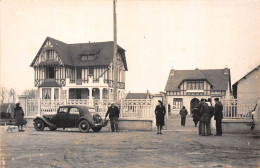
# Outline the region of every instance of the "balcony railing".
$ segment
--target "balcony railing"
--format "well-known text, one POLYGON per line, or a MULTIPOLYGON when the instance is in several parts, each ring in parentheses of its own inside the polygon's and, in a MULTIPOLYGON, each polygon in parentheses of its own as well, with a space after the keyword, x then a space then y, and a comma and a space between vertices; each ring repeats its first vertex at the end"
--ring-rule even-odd
MULTIPOLYGON (((121 89, 125 89, 125 83, 123 82, 117 82, 117 88, 121 89)), ((109 87, 113 87, 113 83, 115 83, 111 80, 104 80, 104 83, 107 83, 109 87)))
POLYGON ((66 80, 64 79, 36 79, 35 82, 35 87, 39 87, 43 82, 55 82, 62 86, 65 86, 66 84, 66 80))
MULTIPOLYGON (((88 83, 92 81, 94 83, 100 83, 102 80, 102 79, 96 79, 90 78, 88 79, 69 79, 67 82, 71 84, 81 85, 84 84, 88 83)), ((66 84, 66 80, 64 79, 36 79, 35 82, 35 87, 39 87, 43 82, 47 82, 51 80, 51 81, 55 82, 54 81, 62 86, 65 86, 66 84)), ((120 89, 125 89, 125 83, 123 82, 117 82, 117 88, 120 89)), ((113 87, 113 80, 106 80, 108 79, 104 80, 103 79, 103 84, 104 83, 108 84, 109 87, 113 87)))

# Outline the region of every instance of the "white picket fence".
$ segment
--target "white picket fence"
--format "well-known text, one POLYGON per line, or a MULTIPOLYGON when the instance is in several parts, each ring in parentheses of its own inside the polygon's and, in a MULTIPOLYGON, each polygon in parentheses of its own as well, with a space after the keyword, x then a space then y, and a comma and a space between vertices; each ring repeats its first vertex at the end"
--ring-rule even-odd
POLYGON ((255 108, 257 103, 257 99, 254 99, 245 101, 241 101, 237 99, 224 99, 222 100, 223 108, 223 117, 226 118, 247 118, 251 117, 252 114, 251 114, 254 109, 255 108))
MULTIPOLYGON (((30 116, 32 117, 37 115, 38 114, 55 114, 60 106, 63 105, 85 105, 94 106, 96 110, 97 113, 103 117, 104 117, 109 107, 113 101, 114 100, 102 99, 104 100, 95 99, 91 100, 87 99, 75 99, 49 100, 31 99, 27 99, 26 101, 26 105, 25 114, 28 118, 30 116)), ((143 118, 154 118, 154 111, 155 107, 150 99, 133 99, 129 100, 125 99, 123 99, 118 102, 117 101, 117 105, 120 109, 120 117, 143 118)))

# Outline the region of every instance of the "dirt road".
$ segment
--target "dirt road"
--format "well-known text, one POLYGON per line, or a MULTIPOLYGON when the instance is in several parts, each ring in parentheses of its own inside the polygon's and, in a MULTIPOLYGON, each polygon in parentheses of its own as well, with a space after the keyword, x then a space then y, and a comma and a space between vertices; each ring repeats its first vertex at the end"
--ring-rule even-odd
POLYGON ((164 130, 163 135, 157 135, 156 132, 128 132, 110 133, 107 128, 99 133, 80 133, 77 129, 63 131, 62 129, 52 132, 45 128, 46 131, 38 132, 31 128, 27 128, 25 132, 21 133, 13 133, 1 132, 1 167, 81 167, 168 167, 256 167, 260 167, 260 137, 247 134, 240 135, 236 134, 223 135, 222 137, 216 137, 212 136, 206 137, 197 136, 197 129, 192 124, 191 119, 188 119, 186 127, 179 127, 179 119, 172 119, 168 130, 164 130))

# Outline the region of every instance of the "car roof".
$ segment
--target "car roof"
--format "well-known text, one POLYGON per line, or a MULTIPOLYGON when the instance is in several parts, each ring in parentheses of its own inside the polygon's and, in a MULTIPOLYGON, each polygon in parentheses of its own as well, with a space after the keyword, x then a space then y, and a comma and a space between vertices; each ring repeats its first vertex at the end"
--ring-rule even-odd
POLYGON ((61 105, 63 106, 59 106, 59 108, 62 107, 69 107, 70 108, 75 107, 81 109, 88 108, 89 109, 93 109, 94 107, 95 106, 81 105, 61 105))

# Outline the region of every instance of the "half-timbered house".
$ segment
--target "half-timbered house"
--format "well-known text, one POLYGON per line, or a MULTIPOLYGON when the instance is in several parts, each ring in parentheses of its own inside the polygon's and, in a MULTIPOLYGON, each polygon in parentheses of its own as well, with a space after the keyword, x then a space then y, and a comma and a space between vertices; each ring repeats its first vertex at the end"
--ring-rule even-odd
MULTIPOLYGON (((34 85, 38 88, 39 98, 44 99, 112 99, 113 95, 113 68, 112 64, 113 56, 113 41, 107 42, 69 44, 47 37, 35 57, 30 66, 34 68, 34 85)), ((117 58, 118 62, 117 67, 118 85, 117 83, 118 94, 118 98, 122 98, 125 97, 125 71, 128 71, 125 54, 125 50, 118 45, 117 58)))
POLYGON ((213 69, 201 70, 197 69, 193 70, 177 70, 171 69, 165 89, 166 93, 167 103, 172 113, 178 114, 179 111, 184 105, 189 112, 190 113, 198 104, 200 99, 204 98, 205 99, 211 98, 214 103, 213 99, 217 97, 221 99, 225 98, 229 99, 231 95, 231 86, 230 69, 226 68, 224 69, 213 69))

